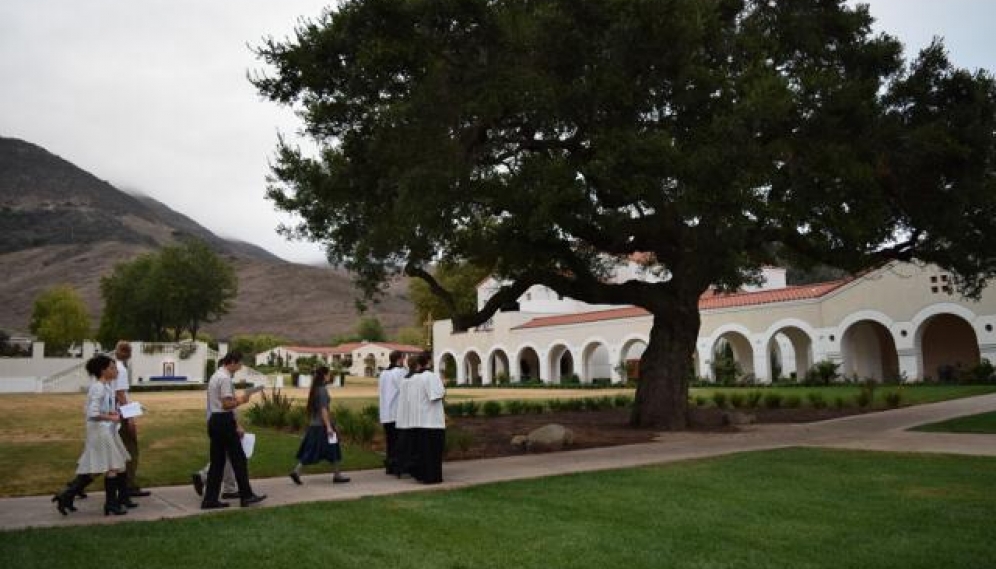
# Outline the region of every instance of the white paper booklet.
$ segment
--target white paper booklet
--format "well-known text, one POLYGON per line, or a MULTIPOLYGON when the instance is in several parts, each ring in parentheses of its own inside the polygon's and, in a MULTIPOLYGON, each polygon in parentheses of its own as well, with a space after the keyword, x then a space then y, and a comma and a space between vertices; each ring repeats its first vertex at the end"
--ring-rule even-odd
POLYGON ((244 452, 247 458, 250 458, 252 455, 254 450, 256 438, 254 434, 250 433, 244 433, 241 442, 244 452))
POLYGON ((133 401, 119 407, 120 416, 124 419, 129 419, 143 415, 143 410, 140 403, 133 401))

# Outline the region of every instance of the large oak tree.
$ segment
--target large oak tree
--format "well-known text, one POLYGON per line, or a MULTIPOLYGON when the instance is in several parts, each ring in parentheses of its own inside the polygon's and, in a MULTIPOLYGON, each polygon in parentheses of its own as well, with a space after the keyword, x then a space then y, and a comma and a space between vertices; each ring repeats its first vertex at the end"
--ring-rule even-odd
POLYGON ((633 423, 684 428, 688 378, 700 322, 697 300, 711 286, 731 289, 755 279, 761 266, 780 257, 802 266, 819 262, 854 272, 894 258, 936 263, 957 274, 962 291, 976 295, 995 271, 994 84, 988 73, 954 69, 939 42, 929 46, 907 66, 896 39, 872 32, 868 7, 826 0, 352 0, 300 24, 292 38, 264 41, 256 50, 270 70, 251 79, 265 98, 297 108, 317 153, 280 141, 269 196, 279 208, 300 215, 300 224, 286 230, 324 244, 330 259, 351 269, 370 294, 399 271, 422 279, 445 300, 449 294, 425 268, 438 261, 489 267, 507 283, 483 309, 453 316, 455 330, 473 328, 536 283, 587 303, 636 304, 654 315, 649 344, 643 356, 633 423), (636 254, 663 277, 662 282, 609 282, 612 264, 636 254))

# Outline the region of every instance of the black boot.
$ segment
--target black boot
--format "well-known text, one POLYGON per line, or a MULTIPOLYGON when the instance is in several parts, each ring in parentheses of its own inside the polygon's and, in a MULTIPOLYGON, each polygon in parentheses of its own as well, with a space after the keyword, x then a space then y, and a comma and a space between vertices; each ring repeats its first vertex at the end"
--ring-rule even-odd
POLYGON ((105 499, 104 510, 105 516, 110 514, 119 515, 123 515, 128 512, 119 502, 118 497, 119 479, 124 479, 123 474, 109 478, 105 475, 104 481, 105 495, 105 499))
POLYGON ((89 474, 81 474, 76 477, 72 483, 74 483, 76 488, 76 497, 80 499, 85 499, 89 496, 85 493, 85 488, 92 482, 94 477, 89 474))
POLYGON ((131 499, 127 483, 127 477, 120 473, 115 479, 117 482, 117 492, 118 501, 120 505, 130 509, 140 505, 132 500, 131 499))
POLYGON ((62 515, 66 515, 70 511, 74 512, 78 510, 74 505, 74 499, 79 496, 85 497, 83 490, 92 480, 92 476, 85 474, 80 474, 70 481, 63 490, 55 495, 51 500, 57 504, 57 509, 62 515))
POLYGON ((77 509, 73 503, 76 493, 72 488, 71 483, 64 488, 64 489, 53 496, 52 501, 56 503, 57 510, 63 515, 68 515, 69 510, 75 512, 77 509))

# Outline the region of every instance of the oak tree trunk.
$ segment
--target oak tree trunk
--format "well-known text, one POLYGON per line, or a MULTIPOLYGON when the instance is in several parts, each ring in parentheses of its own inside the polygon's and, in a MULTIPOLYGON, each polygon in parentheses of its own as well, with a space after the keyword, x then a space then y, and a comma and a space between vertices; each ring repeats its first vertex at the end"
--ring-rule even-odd
POLYGON ((640 374, 636 394, 636 399, 631 418, 631 425, 645 427, 656 427, 675 431, 687 428, 687 411, 688 379, 692 374, 692 365, 700 324, 697 295, 692 299, 670 304, 655 313, 648 345, 640 360, 640 374))

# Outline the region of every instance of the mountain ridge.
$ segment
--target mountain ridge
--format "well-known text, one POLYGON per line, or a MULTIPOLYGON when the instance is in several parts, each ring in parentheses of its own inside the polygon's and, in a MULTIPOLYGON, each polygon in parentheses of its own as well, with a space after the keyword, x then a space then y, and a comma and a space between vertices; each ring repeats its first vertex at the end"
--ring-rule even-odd
MULTIPOLYGON (((0 284, 0 329, 10 332, 26 333, 35 296, 51 286, 67 283, 78 290, 88 309, 95 329, 103 307, 98 288, 101 276, 108 275, 115 265, 189 237, 201 239, 233 264, 239 279, 239 291, 231 313, 204 327, 205 332, 224 339, 236 334, 271 333, 299 343, 327 343, 332 336, 351 332, 357 317, 354 300, 359 294, 347 276, 334 269, 288 262, 253 244, 225 239, 152 197, 123 191, 37 145, 17 139, 0 137, 0 269, 5 275, 0 284)), ((403 283, 397 283, 369 313, 378 316, 388 333, 411 324, 414 312, 403 283)))

